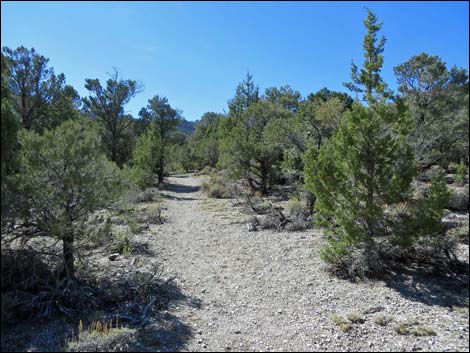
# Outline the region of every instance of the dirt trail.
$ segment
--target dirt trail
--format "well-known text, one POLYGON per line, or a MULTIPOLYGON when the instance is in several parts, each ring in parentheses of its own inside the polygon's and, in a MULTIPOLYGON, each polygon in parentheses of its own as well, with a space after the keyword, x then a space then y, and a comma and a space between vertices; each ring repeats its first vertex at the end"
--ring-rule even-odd
MULTIPOLYGON (((229 200, 208 200, 200 190, 203 176, 181 175, 168 178, 169 187, 163 193, 167 223, 152 227, 155 241, 151 243, 167 274, 176 276, 176 282, 183 294, 192 298, 191 303, 183 302, 174 305, 168 312, 190 329, 187 339, 177 347, 182 350, 238 351, 243 350, 309 351, 400 350, 468 350, 468 309, 462 313, 449 309, 449 301, 460 301, 462 293, 447 292, 447 287, 423 282, 417 277, 395 281, 356 284, 330 277, 323 271, 319 253, 322 242, 318 231, 298 232, 248 231, 240 216, 234 213, 229 200), (432 328, 438 335, 431 337, 399 336, 393 329, 397 323, 415 317, 422 325, 432 328), (362 324, 355 324, 349 332, 343 334, 331 320, 332 314, 345 315, 352 312, 360 314, 366 321, 362 324), (384 327, 373 324, 373 317, 384 313, 394 318, 394 323, 384 327), (379 313, 362 314, 363 310, 381 306, 379 313)), ((172 346, 162 346, 164 351, 172 346)))

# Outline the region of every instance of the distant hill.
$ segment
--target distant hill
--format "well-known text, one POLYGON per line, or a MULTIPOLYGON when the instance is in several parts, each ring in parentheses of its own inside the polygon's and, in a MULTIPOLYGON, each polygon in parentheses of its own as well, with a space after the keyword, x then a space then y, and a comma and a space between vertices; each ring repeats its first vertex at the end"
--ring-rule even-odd
POLYGON ((188 135, 190 135, 195 129, 195 122, 189 121, 183 118, 182 118, 178 120, 180 121, 180 122, 177 128, 178 130, 188 135))

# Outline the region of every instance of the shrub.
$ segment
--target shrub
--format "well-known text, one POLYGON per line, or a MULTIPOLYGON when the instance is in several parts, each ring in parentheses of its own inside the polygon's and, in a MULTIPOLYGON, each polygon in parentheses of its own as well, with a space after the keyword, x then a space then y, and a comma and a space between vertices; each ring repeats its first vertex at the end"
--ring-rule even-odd
POLYGON ((2 292, 1 295, 1 322, 2 326, 9 323, 14 319, 17 314, 16 307, 18 306, 18 302, 14 297, 2 292))
POLYGON ((127 231, 118 231, 115 236, 115 238, 113 242, 112 247, 113 252, 117 252, 125 256, 129 256, 131 253, 133 249, 131 245, 132 234, 127 231))
POLYGON ((100 138, 90 122, 70 119, 52 131, 45 130, 42 135, 23 129, 19 135, 21 147, 19 169, 15 177, 19 201, 22 206, 21 217, 25 224, 24 234, 31 233, 32 229, 36 234, 51 237, 62 241, 63 276, 71 280, 75 280, 75 241, 86 240, 87 235, 83 226, 90 213, 111 205, 127 185, 119 168, 102 153, 100 138))
POLYGON ((300 201, 295 199, 291 199, 288 203, 287 207, 289 215, 289 221, 286 226, 286 229, 290 231, 297 231, 311 228, 313 226, 313 222, 308 207, 304 203, 300 201))
POLYGON ((365 320, 363 318, 358 315, 354 313, 348 313, 346 316, 346 317, 350 322, 355 323, 359 323, 361 324, 365 322, 365 320))
POLYGON ((128 351, 132 351, 132 345, 135 338, 136 330, 120 326, 118 328, 118 322, 107 322, 95 321, 91 322, 87 329, 84 332, 82 322, 80 319, 77 336, 71 338, 66 344, 64 350, 67 352, 105 352, 128 351))
POLYGON ((143 189, 154 184, 155 183, 157 168, 159 168, 159 157, 162 151, 162 148, 159 136, 159 131, 156 126, 155 122, 151 122, 145 132, 138 140, 135 148, 133 152, 133 156, 132 179, 139 187, 143 189))
POLYGON ((404 335, 425 336, 435 336, 436 332, 431 328, 423 326, 417 326, 416 327, 417 323, 400 323, 399 325, 394 327, 395 332, 396 332, 400 335, 404 335))
POLYGON ((136 203, 147 203, 152 202, 158 199, 158 190, 155 188, 146 188, 146 189, 140 192, 134 194, 132 201, 136 203))
POLYGON ((352 327, 353 326, 349 323, 343 318, 339 316, 335 315, 334 314, 331 318, 331 319, 334 323, 340 327, 341 331, 345 332, 345 333, 349 331, 352 327))
POLYGON ((155 203, 146 208, 144 212, 145 221, 151 224, 162 224, 164 221, 164 217, 162 216, 162 212, 163 208, 161 203, 155 203))
POLYGON ((457 184, 462 185, 468 182, 468 168, 462 160, 456 167, 455 176, 455 180, 457 184))
POLYGON ((378 325, 381 326, 386 326, 391 322, 394 320, 390 317, 383 315, 379 315, 375 317, 374 316, 373 322, 378 325))
POLYGON ((469 221, 467 221, 462 224, 454 228, 449 229, 446 233, 446 237, 447 236, 456 240, 457 241, 462 242, 468 244, 469 242, 469 221))
POLYGON ((210 176, 209 180, 203 183, 203 189, 210 198, 228 198, 232 197, 232 192, 231 187, 226 179, 222 175, 214 174, 210 176))

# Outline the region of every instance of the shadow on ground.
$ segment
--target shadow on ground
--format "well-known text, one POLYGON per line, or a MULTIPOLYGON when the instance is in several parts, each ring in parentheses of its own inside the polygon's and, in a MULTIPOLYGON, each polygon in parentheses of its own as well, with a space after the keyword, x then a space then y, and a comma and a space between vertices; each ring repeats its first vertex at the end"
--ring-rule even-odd
POLYGON ((200 186, 191 186, 179 184, 169 184, 166 186, 166 190, 177 193, 192 193, 196 192, 200 190, 200 186))
POLYGON ((119 320, 119 326, 124 328, 113 333, 87 336, 86 333, 81 337, 79 347, 72 347, 72 351, 178 351, 185 350, 187 342, 193 335, 193 329, 179 318, 171 313, 171 308, 177 305, 199 309, 203 306, 201 300, 182 292, 174 278, 168 279, 157 277, 150 284, 145 278, 141 279, 138 272, 124 275, 120 267, 121 276, 117 273, 108 273, 102 278, 97 278, 92 281, 80 281, 80 293, 90 293, 89 297, 85 295, 76 297, 73 304, 69 304, 68 317, 57 312, 46 319, 40 319, 36 317, 15 317, 7 323, 2 322, 1 351, 63 351, 67 340, 77 343, 78 322, 83 321, 83 332, 87 332, 87 327, 94 321, 107 322, 119 320))
POLYGON ((165 194, 161 194, 160 197, 164 199, 170 200, 183 201, 195 201, 200 199, 188 197, 178 197, 170 195, 165 194))
POLYGON ((411 300, 423 303, 427 305, 436 305, 451 308, 455 306, 461 307, 469 305, 469 263, 460 263, 452 273, 437 273, 431 269, 427 270, 420 268, 409 267, 388 277, 385 281, 387 287, 394 289, 404 297, 411 300))

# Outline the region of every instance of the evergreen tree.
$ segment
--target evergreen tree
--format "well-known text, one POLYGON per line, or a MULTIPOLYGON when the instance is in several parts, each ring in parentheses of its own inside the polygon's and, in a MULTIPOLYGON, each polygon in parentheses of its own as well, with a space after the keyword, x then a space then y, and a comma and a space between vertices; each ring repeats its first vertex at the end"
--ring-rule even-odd
POLYGON ((1 54, 1 176, 2 204, 3 206, 4 193, 6 186, 6 176, 10 174, 17 143, 17 132, 19 128, 19 122, 12 108, 11 96, 8 85, 9 78, 7 64, 4 56, 1 54))
POLYGON ((295 113, 297 110, 301 99, 301 95, 299 91, 295 91, 288 85, 284 85, 279 88, 273 87, 266 89, 265 94, 265 99, 274 103, 280 104, 284 109, 291 111, 295 113))
POLYGON ((119 170, 114 163, 108 161, 100 149, 100 140, 98 134, 84 121, 67 121, 54 130, 44 130, 43 135, 24 129, 19 132, 19 139, 22 146, 19 157, 19 170, 15 177, 15 182, 21 204, 21 217, 24 221, 25 228, 23 233, 25 237, 42 235, 55 238, 62 241, 63 249, 62 253, 64 269, 63 276, 70 280, 75 280, 75 242, 86 239, 83 229, 83 222, 91 212, 106 207, 118 197, 123 185, 119 170))
POLYGON ((144 133, 139 137, 136 143, 136 147, 133 151, 133 157, 132 176, 133 180, 140 188, 144 189, 149 186, 153 185, 156 182, 154 177, 157 173, 159 165, 159 158, 161 154, 161 140, 159 137, 160 132, 157 128, 156 123, 152 120, 144 133))
POLYGON ((168 150, 170 143, 171 135, 176 129, 179 123, 179 115, 177 111, 171 107, 166 97, 161 97, 157 95, 150 99, 146 108, 142 108, 139 114, 144 121, 155 122, 155 127, 158 132, 155 137, 159 140, 158 144, 160 147, 158 150, 156 169, 155 170, 159 183, 163 182, 164 177, 166 170, 165 170, 168 159, 169 152, 168 150))
POLYGON ((469 121, 469 107, 468 103, 469 91, 468 72, 464 69, 459 69, 455 66, 449 70, 441 59, 437 56, 433 56, 423 53, 409 59, 404 63, 393 68, 399 85, 399 90, 408 105, 412 115, 412 125, 408 140, 413 147, 420 169, 424 170, 437 163, 445 165, 450 161, 457 162, 461 159, 468 161, 469 121))
POLYGON ((132 80, 124 80, 120 79, 116 71, 106 83, 106 88, 102 87, 99 79, 86 79, 85 88, 89 90, 91 94, 89 97, 83 99, 85 110, 91 117, 97 121, 100 127, 100 133, 108 158, 122 167, 130 158, 133 139, 133 118, 124 112, 124 106, 140 91, 137 82, 132 80))
POLYGON ((280 160, 281 152, 280 145, 274 141, 273 136, 274 132, 278 130, 275 127, 277 121, 290 118, 291 113, 280 106, 265 100, 262 100, 257 103, 252 105, 244 111, 241 117, 237 122, 236 126, 232 129, 230 137, 222 144, 222 164, 230 172, 233 177, 242 177, 247 181, 253 191, 259 191, 265 195, 273 182, 275 176, 276 168, 280 160))
POLYGON ((375 102, 381 99, 390 97, 391 93, 388 89, 380 74, 383 64, 383 56, 380 54, 383 52, 386 39, 383 35, 378 41, 377 35, 382 26, 381 21, 379 24, 377 16, 372 11, 368 9, 368 14, 363 22, 367 32, 363 40, 364 62, 363 66, 359 72, 355 62, 352 62, 351 78, 352 82, 343 84, 352 91, 358 93, 363 93, 363 100, 369 103, 375 102))
POLYGON ((66 120, 78 117, 78 110, 80 107, 80 99, 78 94, 72 86, 65 84, 65 74, 55 75, 53 68, 47 66, 49 60, 43 56, 38 54, 33 48, 29 50, 21 46, 14 50, 7 47, 2 48, 9 68, 9 88, 11 95, 12 108, 17 113, 21 120, 22 127, 39 131, 56 127, 66 120))
POLYGON ((364 272, 377 270, 374 255, 378 253, 377 239, 386 239, 394 236, 393 222, 387 216, 384 210, 394 204, 408 201, 410 197, 410 185, 415 173, 411 148, 405 143, 405 136, 408 123, 408 114, 402 105, 387 104, 385 100, 387 96, 386 86, 379 74, 384 59, 379 55, 383 50, 384 38, 377 43, 377 33, 380 28, 376 23, 376 17, 369 11, 365 24, 368 31, 364 43, 366 61, 360 75, 357 75, 357 68, 353 67, 353 79, 358 86, 354 88, 360 92, 364 92, 364 100, 368 102, 368 108, 354 102, 351 112, 346 112, 339 128, 328 143, 319 150, 311 150, 306 156, 305 177, 307 183, 317 198, 316 206, 319 223, 325 225, 328 244, 324 249, 322 255, 325 260, 337 264, 342 264, 355 248, 361 250, 366 264, 364 272))
POLYGON ((229 101, 229 116, 233 118, 240 118, 244 111, 251 105, 259 101, 259 89, 257 85, 253 82, 253 76, 248 72, 244 81, 241 82, 237 87, 235 97, 229 101))

